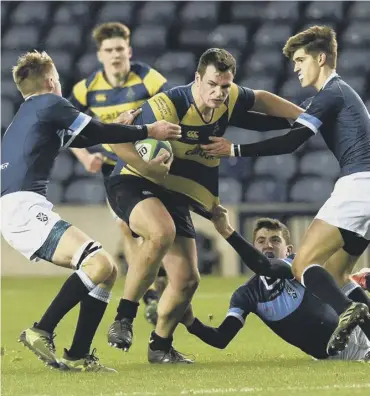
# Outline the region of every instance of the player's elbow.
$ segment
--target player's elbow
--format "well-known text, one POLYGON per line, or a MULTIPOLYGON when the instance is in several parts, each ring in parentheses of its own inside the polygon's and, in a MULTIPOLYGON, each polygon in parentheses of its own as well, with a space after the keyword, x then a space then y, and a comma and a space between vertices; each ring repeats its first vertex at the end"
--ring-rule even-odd
POLYGON ((214 346, 215 347, 219 349, 223 350, 229 345, 230 341, 230 340, 223 338, 219 338, 217 342, 214 346))

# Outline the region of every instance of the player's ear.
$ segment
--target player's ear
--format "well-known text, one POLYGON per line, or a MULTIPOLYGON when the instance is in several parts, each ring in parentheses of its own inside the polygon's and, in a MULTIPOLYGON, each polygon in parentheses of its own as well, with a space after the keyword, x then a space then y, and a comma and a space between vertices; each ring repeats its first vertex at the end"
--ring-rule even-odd
POLYGON ((326 62, 327 58, 326 53, 323 52, 319 54, 318 57, 319 64, 320 66, 324 66, 326 62))
POLYGON ((198 86, 199 86, 201 78, 200 74, 197 72, 195 74, 195 81, 197 85, 198 86))
POLYGON ((97 56, 98 61, 101 63, 103 63, 103 61, 101 55, 100 49, 99 49, 96 54, 97 56))
POLYGON ((293 245, 287 245, 287 249, 288 255, 291 255, 293 252, 293 245))
POLYGON ((129 46, 128 51, 128 55, 130 60, 131 59, 133 55, 133 51, 131 46, 129 46))

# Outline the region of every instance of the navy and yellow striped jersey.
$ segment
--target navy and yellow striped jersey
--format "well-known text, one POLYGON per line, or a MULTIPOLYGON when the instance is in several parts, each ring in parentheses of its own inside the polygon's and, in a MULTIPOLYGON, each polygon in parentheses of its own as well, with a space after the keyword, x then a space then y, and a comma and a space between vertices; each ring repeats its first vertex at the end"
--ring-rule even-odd
MULTIPOLYGON (((167 80, 158 72, 146 64, 139 62, 132 62, 130 71, 125 82, 119 87, 112 87, 107 81, 104 75, 104 70, 100 69, 95 71, 85 79, 77 83, 73 88, 72 94, 69 100, 76 108, 83 112, 88 111, 103 122, 110 123, 124 111, 140 107, 145 101, 158 93, 168 89, 167 80)), ((106 163, 115 164, 117 158, 108 145, 103 145, 102 153, 107 156, 106 163)))
MULTIPOLYGON (((198 211, 210 210, 214 204, 218 203, 218 170, 220 159, 209 155, 201 149, 200 145, 209 143, 209 136, 223 136, 228 125, 241 126, 247 116, 247 111, 254 105, 255 97, 254 92, 250 89, 241 87, 233 83, 227 101, 218 108, 214 109, 210 122, 205 122, 195 104, 192 92, 192 83, 186 86, 177 87, 165 92, 157 94, 142 106, 142 112, 134 122, 138 124, 146 124, 163 119, 181 126, 182 138, 178 141, 171 142, 174 158, 169 174, 163 183, 164 187, 190 199, 189 206, 198 211)), ((137 170, 119 160, 113 174, 132 175, 141 176, 137 170)))

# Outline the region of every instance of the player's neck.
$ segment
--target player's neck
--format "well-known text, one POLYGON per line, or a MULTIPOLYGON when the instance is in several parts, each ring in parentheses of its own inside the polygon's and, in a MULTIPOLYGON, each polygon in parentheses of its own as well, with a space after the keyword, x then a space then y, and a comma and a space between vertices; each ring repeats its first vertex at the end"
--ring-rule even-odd
POLYGON ((43 91, 39 91, 28 94, 23 96, 23 99, 26 100, 32 97, 41 95, 50 93, 54 93, 52 91, 48 90, 41 90, 43 91))
POLYGON ((121 86, 125 83, 127 79, 128 73, 123 73, 119 75, 115 75, 110 73, 107 73, 107 71, 104 71, 105 77, 108 83, 113 87, 117 87, 121 86))
POLYGON ((202 100, 197 88, 194 83, 192 86, 192 93, 195 105, 197 109, 204 119, 207 119, 212 117, 214 109, 206 106, 205 102, 202 100))
POLYGON ((336 72, 336 70, 328 67, 324 67, 321 72, 315 84, 313 84, 313 87, 318 91, 320 91, 324 86, 327 81, 332 74, 336 72))

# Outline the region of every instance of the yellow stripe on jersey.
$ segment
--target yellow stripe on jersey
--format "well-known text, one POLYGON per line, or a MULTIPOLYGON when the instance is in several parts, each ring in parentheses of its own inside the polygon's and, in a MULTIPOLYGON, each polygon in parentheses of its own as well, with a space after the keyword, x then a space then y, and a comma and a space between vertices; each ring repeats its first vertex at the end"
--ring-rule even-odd
POLYGON ((82 106, 87 106, 87 95, 86 78, 78 83, 73 87, 73 95, 82 106))
MULTIPOLYGON (((209 211, 211 210, 213 206, 219 204, 219 200, 218 196, 213 195, 209 190, 198 183, 187 178, 170 174, 166 178, 164 183, 160 184, 166 188, 172 191, 185 195, 200 204, 204 207, 209 211)), ((125 175, 130 175, 134 176, 141 177, 141 176, 136 170, 132 168, 128 166, 123 167, 120 174, 125 175)), ((156 179, 148 178, 147 179, 155 183, 157 183, 156 179)))
POLYGON ((157 71, 154 69, 150 69, 149 73, 145 76, 143 80, 144 84, 148 87, 149 94, 151 97, 157 94, 162 86, 166 83, 167 80, 157 71))
POLYGON ((174 104, 168 96, 164 93, 159 93, 147 101, 147 102, 151 109, 157 121, 158 120, 165 120, 177 124, 179 123, 179 119, 177 113, 177 111, 174 104))
POLYGON ((239 95, 239 90, 237 85, 233 83, 231 86, 229 97, 228 108, 228 120, 230 120, 232 114, 236 103, 239 95))
POLYGON ((199 145, 189 144, 184 143, 176 141, 172 141, 171 144, 174 156, 179 159, 190 160, 209 167, 217 167, 220 163, 220 159, 206 154, 200 147, 199 145))

